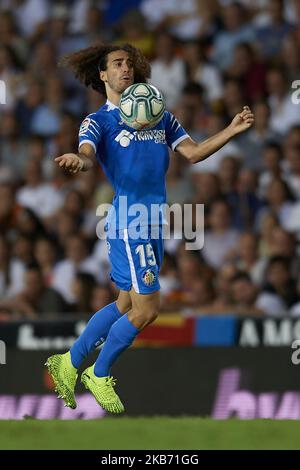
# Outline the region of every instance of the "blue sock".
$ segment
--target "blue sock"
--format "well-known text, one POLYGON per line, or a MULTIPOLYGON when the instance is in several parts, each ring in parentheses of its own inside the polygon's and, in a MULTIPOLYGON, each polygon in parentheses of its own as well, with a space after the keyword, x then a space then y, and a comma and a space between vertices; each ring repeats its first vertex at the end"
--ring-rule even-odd
POLYGON ((110 375, 110 368, 122 352, 130 346, 140 330, 133 325, 128 318, 128 314, 125 314, 116 322, 111 327, 105 343, 95 363, 94 370, 95 375, 99 377, 105 377, 110 375))
POLYGON ((96 348, 101 342, 105 340, 113 323, 120 319, 121 315, 114 301, 97 312, 92 316, 83 332, 76 341, 70 350, 71 357, 71 361, 74 367, 78 368, 82 362, 94 348, 96 348))

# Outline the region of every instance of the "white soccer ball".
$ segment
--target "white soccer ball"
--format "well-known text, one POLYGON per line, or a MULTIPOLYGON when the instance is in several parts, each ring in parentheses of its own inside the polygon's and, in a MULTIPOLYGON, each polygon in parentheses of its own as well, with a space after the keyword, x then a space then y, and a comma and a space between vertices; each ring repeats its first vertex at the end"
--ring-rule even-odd
POLYGON ((147 129, 152 128, 157 125, 164 115, 165 107, 163 96, 157 88, 152 85, 144 83, 137 83, 129 87, 122 93, 119 106, 121 119, 128 126, 137 130, 147 129))

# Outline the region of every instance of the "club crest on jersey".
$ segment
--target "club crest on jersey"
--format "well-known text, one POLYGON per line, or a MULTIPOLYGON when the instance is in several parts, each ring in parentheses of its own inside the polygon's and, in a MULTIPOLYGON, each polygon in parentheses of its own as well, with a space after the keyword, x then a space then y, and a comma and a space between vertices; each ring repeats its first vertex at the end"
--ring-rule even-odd
POLYGON ((85 133, 88 129, 91 121, 90 118, 85 118, 80 127, 79 131, 79 135, 85 134, 85 133))
POLYGON ((153 285, 156 279, 156 275, 154 273, 151 269, 148 269, 144 274, 142 278, 143 282, 146 286, 150 286, 153 285))

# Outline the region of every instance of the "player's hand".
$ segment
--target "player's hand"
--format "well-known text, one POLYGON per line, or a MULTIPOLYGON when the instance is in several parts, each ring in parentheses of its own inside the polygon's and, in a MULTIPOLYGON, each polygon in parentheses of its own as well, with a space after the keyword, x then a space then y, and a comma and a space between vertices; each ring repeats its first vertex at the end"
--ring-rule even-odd
POLYGON ((243 111, 235 116, 230 125, 231 128, 234 133, 234 134, 238 134, 247 130, 253 125, 254 121, 254 116, 251 110, 248 106, 243 106, 243 111))
POLYGON ((82 159, 77 155, 72 153, 68 153, 56 158, 55 159, 54 161, 59 164, 60 167, 67 170, 71 173, 75 174, 82 170, 84 163, 82 159))

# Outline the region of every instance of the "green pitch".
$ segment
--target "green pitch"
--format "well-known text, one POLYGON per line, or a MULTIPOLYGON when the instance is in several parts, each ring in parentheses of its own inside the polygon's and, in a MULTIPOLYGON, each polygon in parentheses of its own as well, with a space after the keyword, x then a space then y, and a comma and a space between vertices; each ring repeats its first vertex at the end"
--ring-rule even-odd
POLYGON ((240 421, 236 420, 216 421, 210 419, 192 418, 171 418, 167 417, 137 418, 120 417, 116 418, 107 417, 101 420, 85 421, 60 421, 56 420, 48 421, 31 420, 15 421, 0 421, 0 449, 104 449, 108 450, 119 449, 146 449, 168 450, 209 449, 300 449, 300 421, 278 421, 268 420, 240 421))

